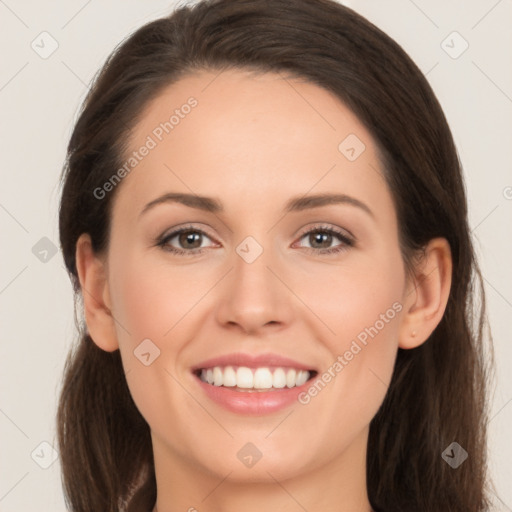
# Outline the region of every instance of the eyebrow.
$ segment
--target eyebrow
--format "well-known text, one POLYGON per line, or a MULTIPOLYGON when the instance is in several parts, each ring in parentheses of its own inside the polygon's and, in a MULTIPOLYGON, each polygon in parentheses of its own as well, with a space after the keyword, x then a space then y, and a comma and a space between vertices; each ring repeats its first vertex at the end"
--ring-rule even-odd
MULTIPOLYGON (((337 204, 346 204, 357 207, 364 211, 373 218, 376 218, 370 208, 363 202, 351 196, 344 194, 332 194, 324 193, 293 198, 287 202, 284 209, 284 213, 296 212, 319 207, 337 204)), ((157 205, 167 203, 179 203, 189 207, 213 213, 219 213, 224 212, 224 208, 219 200, 210 197, 184 193, 167 193, 146 204, 139 215, 139 217, 157 205)))

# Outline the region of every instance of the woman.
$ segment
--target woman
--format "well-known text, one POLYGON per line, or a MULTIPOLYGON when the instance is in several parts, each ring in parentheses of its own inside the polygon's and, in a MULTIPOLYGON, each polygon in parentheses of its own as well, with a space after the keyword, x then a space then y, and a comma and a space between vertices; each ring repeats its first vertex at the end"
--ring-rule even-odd
POLYGON ((70 141, 60 209, 60 237, 66 265, 85 312, 79 344, 68 360, 58 412, 59 441, 66 497, 71 510, 175 511, 182 510, 482 511, 488 509, 486 466, 487 365, 482 344, 484 305, 474 311, 472 300, 480 275, 469 235, 463 177, 450 130, 435 96, 418 68, 395 42, 353 11, 329 0, 219 0, 183 8, 138 30, 111 55, 88 95, 70 141))

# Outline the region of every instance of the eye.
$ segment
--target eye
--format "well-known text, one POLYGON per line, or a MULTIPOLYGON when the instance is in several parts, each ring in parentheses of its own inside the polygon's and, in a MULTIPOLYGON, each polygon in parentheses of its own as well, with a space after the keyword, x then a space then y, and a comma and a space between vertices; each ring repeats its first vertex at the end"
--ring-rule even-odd
POLYGON ((203 244, 205 238, 210 239, 209 235, 200 229, 188 226, 174 230, 170 233, 164 235, 158 239, 156 244, 165 250, 180 255, 194 255, 202 253, 206 247, 203 244), (176 247, 172 244, 178 244, 180 247, 176 247))
MULTIPOLYGON (((205 249, 215 245, 204 245, 204 241, 213 239, 207 233, 200 229, 190 226, 186 226, 163 235, 156 240, 156 245, 167 251, 177 255, 192 256, 203 253, 205 249)), ((299 240, 305 239, 309 246, 298 245, 309 252, 317 254, 330 254, 342 252, 355 245, 355 241, 349 235, 342 231, 328 226, 317 226, 301 234, 299 240), (340 243, 332 248, 332 244, 337 239, 340 243)))
POLYGON ((322 254, 328 254, 337 253, 346 250, 350 247, 354 246, 354 240, 345 233, 332 227, 324 226, 318 226, 300 235, 300 240, 305 238, 309 245, 310 246, 302 246, 310 252, 322 254), (341 243, 333 247, 330 246, 337 238, 341 243))

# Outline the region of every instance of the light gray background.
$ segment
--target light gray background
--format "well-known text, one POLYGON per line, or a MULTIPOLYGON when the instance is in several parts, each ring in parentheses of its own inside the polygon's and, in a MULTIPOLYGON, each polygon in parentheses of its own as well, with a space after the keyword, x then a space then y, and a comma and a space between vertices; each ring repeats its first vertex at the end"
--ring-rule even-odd
MULTIPOLYGON (((71 287, 59 254, 44 253, 45 246, 35 246, 45 236, 58 247, 57 215, 59 194, 58 179, 77 109, 91 80, 115 45, 142 24, 170 12, 175 4, 172 0, 48 1, 44 2, 0 0, 0 41, 3 64, 0 71, 1 155, 0 223, 2 232, 0 278, 1 337, 0 463, 0 509, 4 512, 42 510, 65 511, 58 460, 52 464, 52 445, 56 446, 54 418, 64 360, 75 334, 71 287), (58 43, 57 51, 44 60, 30 47, 33 40, 41 52, 50 49, 50 38, 39 35, 46 30, 58 43)), ((466 175, 472 231, 485 279, 490 323, 493 331, 498 368, 490 425, 490 466, 496 486, 496 510, 512 511, 512 443, 509 435, 512 428, 512 346, 509 332, 512 309, 511 235, 512 213, 512 0, 435 1, 419 0, 354 0, 345 2, 393 37, 409 54, 426 75, 442 105, 453 132, 466 175), (456 59, 446 52, 459 53, 465 42, 450 34, 456 30, 470 46, 456 59)))

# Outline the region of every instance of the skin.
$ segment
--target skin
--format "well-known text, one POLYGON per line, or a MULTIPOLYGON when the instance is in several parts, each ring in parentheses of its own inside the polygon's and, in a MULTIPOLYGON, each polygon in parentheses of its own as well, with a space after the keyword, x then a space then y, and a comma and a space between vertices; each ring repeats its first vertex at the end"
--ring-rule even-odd
MULTIPOLYGON (((407 279, 398 242, 398 226, 392 198, 383 177, 374 142, 362 124, 335 96, 314 84, 277 74, 252 74, 238 69, 220 73, 198 72, 167 88, 147 106, 130 141, 128 152, 137 150, 158 125, 193 95, 199 103, 123 180, 116 191, 108 252, 94 255, 87 233, 77 242, 77 262, 88 329, 95 343, 107 352, 119 349, 134 402, 150 426, 155 458, 158 512, 224 510, 336 511, 371 512, 366 489, 366 453, 369 425, 383 400, 391 378, 398 347, 411 349, 423 343, 442 319, 451 283, 450 249, 445 239, 432 239, 412 278, 407 279), (227 411, 207 398, 189 369, 205 359, 238 351, 254 354, 274 351, 326 372, 364 328, 371 326, 396 302, 402 309, 307 405, 296 403, 276 413, 251 417, 227 411), (194 256, 175 255, 156 244, 155 238, 190 223, 206 233, 200 242, 205 252, 194 256), (374 215, 350 204, 337 204, 283 214, 283 207, 291 197, 332 192, 347 194, 366 204, 374 215), (167 192, 182 192, 215 197, 224 205, 223 213, 209 213, 177 203, 159 204, 140 215, 146 204, 167 192), (354 246, 347 246, 335 236, 326 243, 304 233, 320 225, 339 229, 354 236, 354 246), (355 134, 367 147, 352 163, 337 148, 348 134, 355 134), (132 352, 147 337, 160 349, 160 356, 146 367, 132 352), (252 264, 240 257, 235 248, 250 235, 264 250, 252 264), (241 463, 236 453, 249 441, 263 454, 251 469, 241 463), (322 254, 320 249, 345 246, 340 253, 322 254)), ((185 240, 175 237, 168 245, 190 251, 185 240)))

